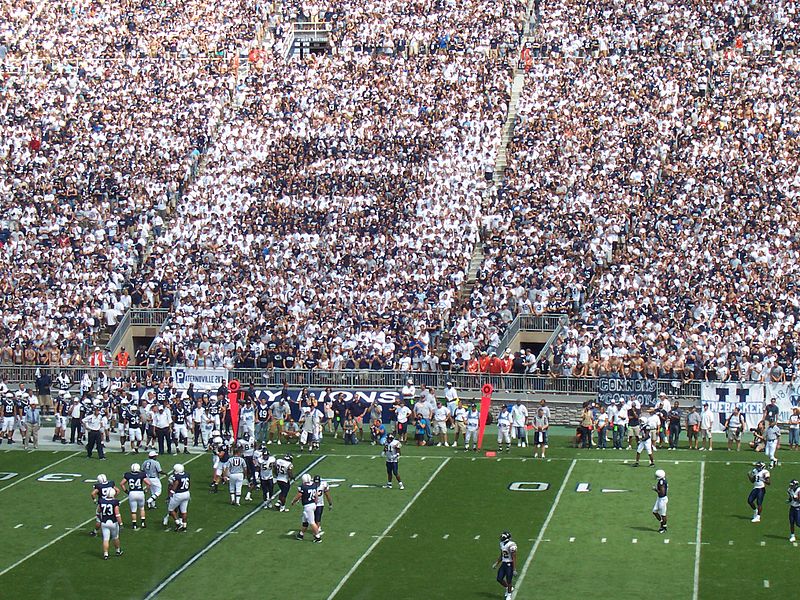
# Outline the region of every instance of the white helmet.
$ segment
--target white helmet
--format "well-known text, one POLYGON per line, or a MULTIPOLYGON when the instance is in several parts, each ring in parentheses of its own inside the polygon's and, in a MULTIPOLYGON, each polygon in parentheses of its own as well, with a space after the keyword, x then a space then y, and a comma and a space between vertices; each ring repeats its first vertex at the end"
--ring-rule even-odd
POLYGON ((654 475, 656 479, 661 479, 665 477, 666 475, 665 471, 660 469, 658 470, 656 470, 654 475))
POLYGON ((132 463, 130 467, 132 473, 140 472, 141 468, 139 463, 132 463))
POLYGON ((179 474, 183 474, 184 472, 184 465, 180 463, 178 463, 174 465, 173 469, 174 473, 179 474))
POLYGON ((301 480, 304 485, 307 485, 312 483, 312 477, 310 474, 306 473, 307 474, 303 474, 301 480))
POLYGON ((100 484, 104 484, 108 483, 107 475, 103 474, 99 474, 97 477, 97 483, 100 484))

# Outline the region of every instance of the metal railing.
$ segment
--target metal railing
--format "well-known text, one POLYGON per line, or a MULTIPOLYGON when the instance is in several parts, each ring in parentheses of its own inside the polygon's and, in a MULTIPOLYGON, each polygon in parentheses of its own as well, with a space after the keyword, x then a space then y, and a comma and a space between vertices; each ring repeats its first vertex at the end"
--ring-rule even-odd
MULTIPOLYGON (((319 388, 330 387, 348 389, 401 389, 410 378, 417 387, 423 385, 442 390, 449 381, 457 390, 478 392, 485 383, 490 383, 498 392, 559 394, 566 395, 595 395, 597 391, 597 379, 578 377, 558 377, 524 374, 509 374, 495 375, 483 373, 421 372, 357 370, 253 369, 233 369, 227 372, 229 379, 237 379, 244 387, 252 384, 259 389, 279 387, 286 383, 293 388, 304 387, 319 388)), ((0 365, 0 376, 10 383, 33 383, 38 369, 49 370, 53 378, 60 372, 66 372, 76 385, 87 372, 93 379, 103 370, 111 377, 123 372, 114 366, 100 368, 84 366, 14 365, 0 365)), ((658 391, 673 397, 700 399, 700 382, 683 383, 670 380, 658 380, 658 391)), ((123 373, 129 374, 135 371, 141 378, 150 370, 164 373, 172 367, 128 367, 123 373)))
POLYGON ((170 311, 166 309, 154 309, 134 308, 129 310, 130 318, 130 324, 134 326, 161 326, 167 321, 170 311))
POLYGON ((323 21, 299 21, 292 24, 293 35, 300 35, 314 33, 322 33, 326 34, 331 32, 332 28, 330 23, 323 21))
POLYGON ((127 310, 117 325, 111 337, 105 347, 109 350, 116 348, 122 343, 129 329, 131 321, 131 310, 127 310))
POLYGON ((568 317, 564 314, 547 313, 539 315, 531 313, 522 313, 517 315, 509 325, 504 333, 496 350, 499 355, 508 348, 516 335, 521 331, 538 332, 554 332, 560 329, 569 322, 568 317))

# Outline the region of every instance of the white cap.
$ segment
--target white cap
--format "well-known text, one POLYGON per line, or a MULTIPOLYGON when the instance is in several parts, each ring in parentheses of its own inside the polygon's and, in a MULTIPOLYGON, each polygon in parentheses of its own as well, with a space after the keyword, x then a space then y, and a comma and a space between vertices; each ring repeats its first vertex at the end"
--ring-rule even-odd
POLYGON ((153 458, 158 456, 158 453, 154 450, 150 450, 150 451, 148 454, 149 458, 153 458))

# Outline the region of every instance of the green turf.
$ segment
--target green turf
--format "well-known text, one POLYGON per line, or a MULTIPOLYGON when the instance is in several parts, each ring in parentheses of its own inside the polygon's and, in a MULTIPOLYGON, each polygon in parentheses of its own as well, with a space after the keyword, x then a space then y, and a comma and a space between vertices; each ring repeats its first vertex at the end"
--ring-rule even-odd
MULTIPOLYGON (((232 597, 259 596, 268 589, 271 597, 328 598, 341 582, 336 599, 376 598, 390 593, 395 598, 503 598, 490 566, 496 557, 498 532, 509 528, 519 545, 518 569, 521 573, 537 539, 541 537, 516 597, 522 600, 547 595, 592 594, 618 570, 626 585, 613 587, 613 598, 640 598, 639 577, 656 572, 669 574, 669 597, 693 599, 700 472, 705 469, 698 598, 793 596, 793 564, 800 550, 789 544, 785 490, 789 479, 800 476, 800 457, 782 449, 783 464, 773 471, 774 484, 767 494, 763 522, 752 525, 746 499, 750 486, 745 474, 757 456, 751 452, 657 452, 658 467, 666 469, 670 483, 669 533, 661 536, 650 512, 655 499, 653 469, 631 467, 632 452, 579 450, 568 447, 569 436, 554 436, 548 461, 530 459, 531 449, 515 448, 497 458, 441 447, 405 447, 400 469, 407 489, 351 488, 353 484, 383 484, 386 472, 378 448, 367 444, 344 446, 339 439, 326 443, 325 457, 313 471, 327 478, 345 479, 332 489, 335 509, 325 514, 325 543, 298 542, 288 535, 299 527, 300 507, 287 514, 255 509, 257 504, 233 508, 224 492, 209 494, 210 457, 204 454, 186 466, 194 479, 187 535, 164 531, 160 524, 164 504, 149 513, 150 527, 144 531, 122 530, 123 557, 102 562, 99 539, 88 537, 93 513, 89 483, 101 470, 117 481, 136 457, 111 452, 103 463, 68 452, 0 452, 0 472, 17 472, 18 476, 0 482, 0 528, 6 545, 0 557, 0 572, 35 553, 0 578, 4 598, 85 598, 111 593, 120 598, 142 598, 212 543, 216 544, 164 588, 158 598, 183 599, 224 590, 232 597), (513 481, 542 481, 551 485, 543 492, 513 492, 507 488, 513 481), (40 476, 66 472, 80 475, 68 484, 39 481, 40 476), (253 516, 219 541, 219 535, 255 508, 253 516), (592 485, 588 493, 575 492, 581 481, 592 485), (627 490, 603 494, 603 488, 627 490)), ((296 456, 297 472, 318 457, 296 456)), ((164 470, 189 457, 165 457, 164 470)), ((122 505, 124 521, 131 521, 126 503, 122 505)))

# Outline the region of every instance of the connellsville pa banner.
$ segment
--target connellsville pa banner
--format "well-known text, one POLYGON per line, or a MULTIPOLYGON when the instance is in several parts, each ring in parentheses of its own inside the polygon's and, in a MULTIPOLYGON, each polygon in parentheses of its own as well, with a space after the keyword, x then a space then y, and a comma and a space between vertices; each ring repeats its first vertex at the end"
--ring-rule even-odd
POLYGON ((638 379, 626 379, 615 377, 599 377, 597 381, 597 402, 601 404, 606 405, 620 401, 637 401, 643 406, 654 406, 657 399, 657 384, 656 380, 638 379))
POLYGON ((748 429, 755 428, 763 415, 766 395, 765 385, 760 383, 743 383, 739 382, 725 383, 701 383, 701 405, 707 402, 711 410, 715 415, 713 432, 724 432, 724 425, 727 419, 733 412, 734 408, 738 406, 745 417, 748 429))

